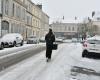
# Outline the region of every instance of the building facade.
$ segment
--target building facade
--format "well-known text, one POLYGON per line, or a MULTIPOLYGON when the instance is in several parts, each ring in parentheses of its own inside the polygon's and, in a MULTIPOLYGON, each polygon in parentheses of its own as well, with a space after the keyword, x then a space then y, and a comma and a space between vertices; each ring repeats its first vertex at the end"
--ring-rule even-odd
POLYGON ((49 21, 49 16, 46 14, 42 12, 41 15, 41 28, 40 32, 42 33, 40 33, 41 35, 39 36, 44 37, 46 35, 49 29, 49 23, 48 25, 49 21))
POLYGON ((70 39, 74 37, 77 37, 78 27, 77 23, 62 23, 56 22, 58 23, 54 23, 50 25, 54 32, 57 38, 58 37, 64 37, 68 39, 70 39))
POLYGON ((37 5, 33 4, 33 8, 32 13, 33 14, 32 21, 33 30, 33 34, 39 37, 40 37, 40 33, 41 23, 41 15, 42 9, 40 9, 37 5))
POLYGON ((1 19, 1 27, 0 25, 1 29, 0 32, 2 33, 0 35, 2 36, 8 33, 14 33, 12 32, 23 34, 25 33, 25 28, 26 18, 25 13, 26 15, 26 6, 22 1, 18 0, 1 0, 2 5, 1 6, 2 13, 0 14, 2 14, 1 19))
POLYGON ((100 35, 100 21, 92 21, 92 26, 94 35, 95 34, 100 35))
POLYGON ((94 14, 92 21, 92 25, 94 26, 95 34, 96 34, 100 35, 100 12, 95 12, 95 16, 94 14))
MULTIPOLYGON (((42 35, 41 32, 41 28, 43 28, 46 26, 42 27, 41 27, 43 23, 42 24, 43 20, 42 15, 45 14, 41 9, 30 0, 0 0, 0 35, 1 37, 6 34, 9 33, 18 33, 22 34, 25 39, 31 35, 34 35, 40 37, 42 35)), ((49 22, 47 23, 49 26, 49 22)), ((44 15, 44 16, 45 17, 47 15, 44 15)), ((49 20, 49 18, 47 19, 49 20)))

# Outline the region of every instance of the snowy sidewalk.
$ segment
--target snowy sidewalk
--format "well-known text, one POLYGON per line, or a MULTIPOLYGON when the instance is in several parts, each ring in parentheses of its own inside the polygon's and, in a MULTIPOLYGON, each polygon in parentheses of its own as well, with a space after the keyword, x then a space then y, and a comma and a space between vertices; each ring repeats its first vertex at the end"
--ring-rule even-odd
POLYGON ((72 49, 76 50, 73 52, 76 53, 80 51, 80 49, 79 48, 81 48, 79 44, 79 46, 76 45, 76 46, 72 44, 68 45, 70 44, 61 44, 58 49, 59 50, 53 51, 52 59, 51 61, 47 63, 45 57, 45 51, 42 52, 34 56, 19 63, 9 68, 4 71, 3 70, 0 74, 0 80, 69 80, 68 75, 70 74, 70 70, 73 62, 74 64, 75 62, 72 58, 71 60, 71 56, 73 53, 72 49), (67 55, 70 54, 70 56, 67 55), (78 48, 76 47, 80 47, 78 48))

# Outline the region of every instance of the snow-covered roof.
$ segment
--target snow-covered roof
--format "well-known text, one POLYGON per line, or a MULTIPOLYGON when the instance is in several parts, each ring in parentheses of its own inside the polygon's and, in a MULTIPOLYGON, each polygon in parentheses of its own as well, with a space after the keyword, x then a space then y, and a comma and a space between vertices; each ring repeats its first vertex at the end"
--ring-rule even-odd
POLYGON ((79 20, 74 20, 70 19, 68 20, 62 20, 63 23, 81 23, 83 21, 79 20))

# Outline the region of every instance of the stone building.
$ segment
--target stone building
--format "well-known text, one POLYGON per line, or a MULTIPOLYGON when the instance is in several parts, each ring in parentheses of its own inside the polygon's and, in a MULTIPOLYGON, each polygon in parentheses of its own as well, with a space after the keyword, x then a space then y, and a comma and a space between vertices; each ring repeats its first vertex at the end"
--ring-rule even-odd
POLYGON ((33 13, 32 22, 33 30, 33 34, 39 37, 40 37, 40 33, 41 23, 41 15, 42 9, 41 9, 36 5, 33 3, 33 8, 32 15, 33 13))
POLYGON ((39 36, 44 37, 48 31, 49 27, 49 23, 48 25, 49 21, 49 16, 43 12, 40 14, 42 14, 41 17, 41 31, 40 29, 41 35, 39 36))
POLYGON ((68 39, 70 39, 74 37, 77 37, 78 27, 77 23, 61 23, 58 22, 54 23, 50 25, 54 32, 57 38, 58 37, 64 37, 68 39))
POLYGON ((25 39, 31 35, 34 35, 39 37, 45 35, 40 33, 46 32, 45 31, 45 27, 46 26, 42 27, 42 24, 44 25, 48 24, 46 25, 49 25, 49 19, 45 13, 44 13, 40 7, 40 6, 35 5, 31 0, 0 0, 0 35, 1 37, 6 34, 9 33, 18 33, 22 34, 25 39), (42 18, 44 17, 47 17, 47 19, 42 18), (41 29, 42 28, 43 28, 43 30, 41 29), (42 32, 40 31, 44 31, 42 32))
POLYGON ((26 20, 26 5, 24 1, 20 0, 0 0, 1 4, 0 7, 1 5, 0 9, 1 7, 1 27, 0 25, 1 29, 0 32, 1 32, 0 36, 2 36, 8 33, 14 33, 12 32, 23 34, 25 33, 26 24, 25 26, 26 20))

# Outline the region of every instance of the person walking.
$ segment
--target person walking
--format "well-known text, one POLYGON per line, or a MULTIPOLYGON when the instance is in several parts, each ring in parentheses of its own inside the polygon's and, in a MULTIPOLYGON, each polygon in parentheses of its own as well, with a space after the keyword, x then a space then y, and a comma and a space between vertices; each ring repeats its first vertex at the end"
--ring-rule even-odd
POLYGON ((46 45, 46 55, 47 63, 50 59, 51 60, 52 51, 53 43, 54 41, 55 43, 55 36, 52 31, 52 29, 49 29, 49 31, 46 35, 45 37, 46 45))

